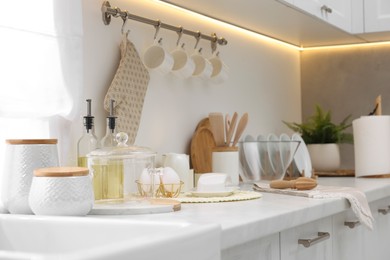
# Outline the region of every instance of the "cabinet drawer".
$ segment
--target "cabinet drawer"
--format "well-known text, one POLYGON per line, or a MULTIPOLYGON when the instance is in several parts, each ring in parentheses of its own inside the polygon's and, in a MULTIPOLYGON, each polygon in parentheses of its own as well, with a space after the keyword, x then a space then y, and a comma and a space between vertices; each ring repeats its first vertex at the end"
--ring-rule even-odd
POLYGON ((364 260, 363 256, 364 242, 364 235, 368 230, 365 226, 360 224, 352 210, 348 210, 333 216, 333 259, 345 259, 364 260))
POLYGON ((244 244, 223 250, 221 254, 223 260, 280 260, 279 249, 279 234, 277 233, 260 239, 254 240, 244 244))
POLYGON ((390 198, 386 198, 370 203, 371 212, 374 218, 374 227, 372 231, 366 229, 364 236, 364 249, 363 259, 372 259, 385 260, 390 259, 390 248, 389 244, 390 238, 390 198))
POLYGON ((281 260, 292 260, 296 259, 303 260, 310 260, 314 259, 319 260, 332 259, 332 221, 331 217, 322 219, 280 232, 281 250, 281 260))

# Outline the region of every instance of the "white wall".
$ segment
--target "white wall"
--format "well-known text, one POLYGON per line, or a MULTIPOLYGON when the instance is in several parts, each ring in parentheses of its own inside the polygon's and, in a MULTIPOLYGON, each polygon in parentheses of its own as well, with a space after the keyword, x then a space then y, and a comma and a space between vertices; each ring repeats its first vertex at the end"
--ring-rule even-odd
MULTIPOLYGON (((249 112, 249 123, 245 133, 255 134, 280 133, 287 130, 280 120, 301 121, 300 56, 298 51, 263 39, 255 35, 218 22, 211 21, 152 0, 113 0, 110 4, 128 10, 132 13, 186 28, 208 34, 215 32, 229 41, 227 46, 219 47, 220 55, 230 69, 230 78, 226 83, 218 85, 196 79, 179 79, 171 75, 161 75, 151 72, 151 77, 145 99, 143 112, 136 144, 149 147, 160 154, 168 152, 188 153, 191 137, 198 122, 212 112, 232 113, 236 111, 241 115, 245 112, 249 112)), ((121 37, 122 18, 112 18, 111 25, 105 26, 102 21, 101 1, 83 0, 84 14, 85 98, 93 98, 93 111, 96 118, 96 133, 101 138, 105 131, 105 112, 102 105, 105 94, 114 75, 119 62, 119 45, 121 37)), ((153 26, 129 20, 126 27, 131 30, 129 38, 141 54, 144 48, 152 43, 154 32, 153 26)), ((164 39, 164 46, 168 49, 174 49, 178 35, 174 32, 161 29, 160 34, 164 39)), ((182 39, 188 51, 192 52, 195 42, 193 37, 186 35, 182 39)), ((74 123, 74 143, 81 133, 83 109, 79 121, 74 123)), ((210 43, 203 39, 200 43, 206 56, 211 56, 210 43)))

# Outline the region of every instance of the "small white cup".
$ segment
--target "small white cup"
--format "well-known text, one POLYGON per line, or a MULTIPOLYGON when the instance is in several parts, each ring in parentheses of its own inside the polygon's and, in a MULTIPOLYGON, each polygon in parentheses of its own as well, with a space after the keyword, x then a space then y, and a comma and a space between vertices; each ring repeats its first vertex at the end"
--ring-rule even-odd
POLYGON ((212 65, 213 68, 211 76, 211 81, 218 84, 222 83, 226 81, 228 77, 228 67, 223 63, 218 54, 220 53, 214 53, 212 57, 209 60, 209 61, 212 65))
POLYGON ((163 74, 165 74, 169 73, 172 69, 174 62, 173 58, 170 53, 167 52, 162 46, 161 42, 162 38, 159 39, 161 40, 155 42, 145 50, 143 57, 144 65, 150 70, 155 70, 163 74))
POLYGON ((198 180, 197 187, 197 191, 200 192, 218 192, 226 190, 226 185, 228 185, 230 181, 229 177, 227 174, 221 173, 207 173, 201 175, 198 180))
POLYGON ((179 45, 176 49, 171 52, 174 62, 172 69, 172 72, 177 76, 185 78, 190 77, 193 73, 195 68, 195 64, 194 62, 189 56, 184 49, 184 43, 180 48, 179 45))
POLYGON ((213 68, 210 62, 205 58, 203 56, 201 53, 201 49, 197 49, 191 56, 191 60, 192 59, 195 65, 195 69, 192 75, 203 79, 210 79, 213 69, 213 68))
POLYGON ((166 167, 170 167, 174 169, 179 176, 180 180, 184 182, 184 186, 181 191, 189 191, 192 187, 190 186, 192 182, 190 180, 191 177, 190 172, 189 160, 189 156, 186 154, 169 153, 163 155, 163 166, 166 167))

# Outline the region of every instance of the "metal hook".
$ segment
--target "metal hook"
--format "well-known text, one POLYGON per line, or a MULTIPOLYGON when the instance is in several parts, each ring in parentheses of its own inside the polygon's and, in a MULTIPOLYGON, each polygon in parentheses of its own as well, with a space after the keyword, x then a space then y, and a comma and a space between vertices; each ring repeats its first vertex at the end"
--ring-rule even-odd
POLYGON ((181 37, 182 37, 184 29, 181 25, 179 28, 180 28, 178 32, 177 31, 178 35, 178 39, 176 45, 177 47, 179 45, 181 37))
POLYGON ((211 37, 213 38, 211 42, 211 48, 213 54, 217 49, 217 44, 218 38, 216 34, 217 33, 212 33, 211 37))
POLYGON ((199 31, 197 31, 197 35, 195 36, 196 40, 196 43, 194 49, 196 49, 201 38, 201 32, 199 31))
POLYGON ((157 25, 155 25, 156 33, 155 31, 154 39, 156 39, 159 31, 161 27, 161 21, 159 20, 157 20, 157 25))
MULTIPOLYGON (((121 33, 124 34, 124 29, 128 20, 128 14, 126 10, 125 13, 126 11, 126 15, 123 17, 121 17, 123 21, 123 24, 121 29, 121 33)), ((127 33, 127 35, 129 31, 128 29, 127 33)))

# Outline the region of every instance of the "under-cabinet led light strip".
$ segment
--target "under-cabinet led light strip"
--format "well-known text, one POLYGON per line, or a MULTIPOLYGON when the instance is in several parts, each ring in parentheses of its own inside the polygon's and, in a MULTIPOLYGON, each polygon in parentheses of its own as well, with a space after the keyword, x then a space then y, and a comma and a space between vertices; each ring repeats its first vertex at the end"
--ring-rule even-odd
POLYGON ((300 51, 318 50, 327 49, 347 48, 364 47, 374 47, 384 45, 390 45, 390 41, 377 42, 361 43, 355 43, 339 45, 324 46, 310 47, 303 47, 292 44, 254 31, 240 26, 205 15, 190 10, 167 2, 159 0, 151 0, 157 3, 177 9, 181 11, 192 15, 197 16, 215 23, 221 24, 229 27, 249 34, 257 37, 261 39, 269 42, 274 43, 290 48, 300 51))
POLYGON ((222 25, 246 33, 271 43, 275 43, 286 47, 292 48, 296 50, 301 50, 304 49, 300 47, 287 42, 282 41, 272 37, 265 35, 259 33, 246 28, 241 27, 237 25, 224 21, 202 14, 198 13, 182 7, 163 1, 159 0, 151 0, 153 1, 162 5, 163 5, 179 10, 188 14, 196 16, 208 21, 222 25))

